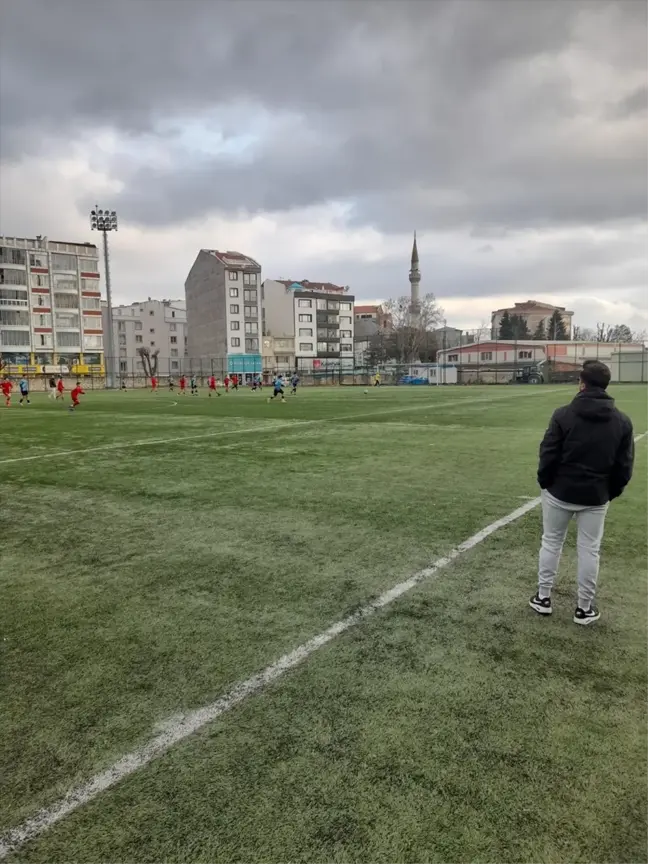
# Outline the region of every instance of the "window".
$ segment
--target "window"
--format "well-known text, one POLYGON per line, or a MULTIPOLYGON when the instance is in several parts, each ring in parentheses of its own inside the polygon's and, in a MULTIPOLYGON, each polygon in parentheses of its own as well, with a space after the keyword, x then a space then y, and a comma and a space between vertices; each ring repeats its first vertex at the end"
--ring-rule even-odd
POLYGON ((0 330, 0 341, 3 346, 25 346, 30 345, 30 331, 28 330, 21 331, 13 330, 0 330))
POLYGON ((172 311, 171 313, 171 317, 174 318, 175 318, 175 311, 172 311))
POLYGON ((448 362, 452 363, 456 363, 459 362, 459 355, 457 354, 452 354, 448 355, 448 362))
POLYGON ((239 292, 238 288, 234 287, 230 287, 229 292, 229 296, 232 298, 238 298, 239 296, 239 292))
POLYGON ((77 294, 55 293, 54 296, 54 304, 57 308, 64 309, 79 309, 79 300, 77 294))
POLYGON ((313 344, 311 343, 299 343, 299 349, 300 351, 309 352, 313 350, 313 344))
POLYGON ((171 361, 171 370, 173 371, 177 371, 179 368, 179 363, 176 359, 176 361, 171 361))
POLYGON ((136 322, 135 323, 135 328, 133 328, 137 331, 141 331, 142 329, 142 322, 138 321, 136 322))
POLYGON ((139 344, 143 343, 143 339, 142 335, 136 335, 135 338, 135 342, 139 344))
POLYGON ((339 322, 339 317, 336 315, 328 315, 327 318, 327 322, 330 324, 338 324, 339 322))
POLYGON ((318 342, 317 344, 317 348, 318 352, 322 352, 324 353, 328 351, 328 346, 326 342, 318 342))
POLYGON ((154 310, 149 310, 149 315, 152 316, 154 315, 154 310))
POLYGON ((531 359, 532 357, 532 351, 528 350, 520 350, 518 354, 519 359, 531 359))
POLYGON ((125 322, 121 321, 119 321, 118 324, 118 331, 125 331, 125 322))
POLYGON ((100 310, 101 304, 100 298, 96 297, 82 297, 82 305, 83 309, 90 310, 100 310))
POLYGON ((238 271, 230 271, 232 270, 228 271, 228 277, 230 281, 238 281, 239 275, 238 271))
POLYGON ((481 361, 491 361, 492 359, 492 352, 481 352, 480 357, 481 361))
POLYGON ((239 314, 240 312, 240 306, 237 304, 230 304, 230 314, 239 314))
POLYGON ((38 321, 38 326, 43 327, 52 327, 52 319, 50 314, 38 314, 36 317, 38 321))
POLYGON ((64 313, 60 312, 56 312, 55 318, 56 326, 61 328, 76 329, 79 327, 79 318, 78 314, 68 312, 64 313))
POLYGON ((58 271, 77 271, 77 261, 76 257, 77 256, 53 253, 51 256, 51 261, 52 269, 58 271))
MULTIPOLYGON (((0 287, 0 305, 9 306, 13 306, 17 305, 26 307, 29 305, 28 300, 28 295, 27 290, 23 290, 16 288, 4 288, 0 287)), ((36 295, 39 297, 43 295, 36 295)))
POLYGON ((327 308, 332 311, 339 311, 340 306, 339 301, 328 301, 327 308))
POLYGON ((44 306, 45 305, 44 300, 44 298, 42 294, 39 294, 38 297, 38 301, 37 305, 42 306, 44 306))
POLYGON ((245 330, 246 334, 258 334, 258 322, 245 322, 245 330))
POLYGON ((240 330, 240 322, 238 321, 231 321, 230 324, 230 328, 232 331, 236 331, 240 330))
POLYGON ((340 311, 351 311, 353 305, 349 302, 340 302, 340 311))
POLYGON ((124 334, 119 334, 119 345, 126 345, 126 335, 124 334))
POLYGON ((310 299, 299 299, 298 302, 298 306, 301 308, 312 308, 312 300, 310 299))
MULTIPOLYGON (((103 346, 103 340, 101 335, 95 334, 97 335, 90 335, 84 336, 83 343, 85 349, 101 349, 103 346)), ((88 362, 87 358, 85 362, 88 362)))
POLYGON ((178 357, 178 350, 177 348, 175 349, 170 349, 170 356, 173 357, 178 357))
POLYGON ((351 325, 352 321, 352 318, 348 316, 341 316, 339 319, 340 325, 351 325))
POLYGON ((169 331, 172 332, 176 332, 177 328, 177 325, 174 323, 170 323, 169 326, 169 331))
POLYGON ((350 330, 340 330, 340 337, 343 338, 352 338, 352 331, 350 330))
POLYGON ((126 361, 120 360, 120 373, 127 373, 128 371, 128 362, 126 361))
POLYGON ((341 347, 341 351, 344 352, 348 353, 353 351, 353 346, 350 344, 342 344, 341 347))
POLYGON ((98 272, 98 260, 89 258, 79 258, 79 270, 87 272, 98 272))
POLYGON ((10 310, 0 309, 0 324, 15 326, 29 326, 29 312, 26 310, 10 310))
POLYGON ((244 289, 244 301, 248 303, 252 303, 257 304, 258 300, 257 293, 256 289, 244 289))
POLYGON ((319 310, 323 310, 325 311, 327 307, 327 303, 325 299, 318 299, 317 302, 317 309, 319 310))
POLYGON ((244 273, 244 284, 252 285, 256 285, 256 274, 254 273, 244 273))
POLYGON ((258 318, 257 306, 244 306, 244 314, 246 318, 258 318))
POLYGON ((27 285, 27 276, 26 271, 9 269, 0 269, 0 284, 25 285, 27 285))
POLYGON ((325 328, 322 329, 318 328, 317 332, 317 336, 319 340, 323 340, 326 341, 328 337, 328 330, 325 328))
POLYGON ((58 347, 73 347, 80 346, 80 334, 77 332, 57 332, 56 339, 58 347))
POLYGON ((297 334, 301 337, 308 337, 308 336, 312 337, 313 335, 313 329, 311 328, 299 328, 299 333, 297 334))
POLYGON ((43 347, 46 345, 46 341, 45 334, 40 334, 40 346, 44 346, 43 347))
POLYGON ((125 357, 127 356, 127 349, 124 342, 124 347, 123 348, 120 342, 119 355, 125 357))
POLYGON ((170 339, 170 343, 173 344, 177 344, 177 337, 173 336, 171 336, 170 339))
MULTIPOLYGON (((5 263, 21 265, 26 265, 26 253, 24 250, 5 247, 0 247, 0 263, 5 263)), ((28 343, 13 343, 16 344, 29 344, 28 343)), ((40 266, 48 266, 46 264, 40 266)))
POLYGON ((302 323, 312 323, 312 314, 300 314, 299 317, 299 322, 302 323))
POLYGON ((155 328, 150 328, 149 332, 151 333, 149 334, 155 334, 155 328))
POLYGON ((97 291, 99 287, 99 282, 95 279, 85 278, 81 278, 81 289, 85 291, 97 291))
POLYGON ((236 337, 232 337, 231 339, 231 343, 232 347, 239 348, 241 343, 240 338, 236 337))
POLYGON ((254 352, 258 351, 259 347, 259 343, 257 338, 248 338, 245 342, 246 351, 250 352, 254 352))
MULTIPOLYGON (((30 267, 34 267, 47 268, 48 266, 47 257, 46 253, 30 253, 29 257, 29 261, 30 267)), ((0 251, 0 260, 2 260, 2 256, 0 251)))

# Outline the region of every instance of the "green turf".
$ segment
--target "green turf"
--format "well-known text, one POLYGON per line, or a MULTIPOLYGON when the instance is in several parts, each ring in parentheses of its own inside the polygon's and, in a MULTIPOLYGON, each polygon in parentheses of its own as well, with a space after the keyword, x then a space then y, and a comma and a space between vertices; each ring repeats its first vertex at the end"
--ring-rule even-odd
MULTIPOLYGON (((207 703, 252 673, 537 493, 534 476, 538 442, 552 409, 572 396, 572 388, 476 388, 306 389, 286 404, 266 404, 265 395, 242 392, 211 400, 140 392, 89 393, 75 415, 41 397, 0 414, 1 552, 0 834, 143 741, 163 719, 207 703), (103 448, 56 458, 55 452, 103 448), (149 439, 159 443, 110 448, 149 439), (33 454, 36 460, 2 463, 33 454)), ((646 440, 638 446, 637 474, 626 495, 611 508, 603 554, 600 599, 604 617, 595 629, 572 626, 573 540, 566 553, 556 612, 550 621, 536 618, 525 604, 534 584, 540 518, 537 511, 494 535, 412 594, 319 652, 299 669, 25 846, 15 861, 646 861, 646 683, 645 508, 646 440)), ((612 391, 640 433, 646 426, 646 388, 625 386, 612 391)))

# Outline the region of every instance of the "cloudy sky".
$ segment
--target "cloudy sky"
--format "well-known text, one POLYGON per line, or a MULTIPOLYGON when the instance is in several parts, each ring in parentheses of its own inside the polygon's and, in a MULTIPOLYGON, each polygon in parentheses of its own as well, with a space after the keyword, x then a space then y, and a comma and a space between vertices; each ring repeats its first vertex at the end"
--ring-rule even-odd
POLYGON ((348 284, 359 298, 385 298, 406 293, 412 231, 417 228, 424 290, 436 293, 451 325, 475 327, 496 307, 518 300, 544 299, 574 308, 582 326, 602 321, 648 328, 647 141, 648 72, 646 4, 641 0, 586 2, 577 0, 264 0, 3 0, 0 16, 0 233, 68 240, 91 240, 86 211, 95 203, 119 210, 120 230, 111 243, 115 300, 182 296, 184 279, 200 247, 242 250, 261 261, 265 277, 322 280, 348 284))

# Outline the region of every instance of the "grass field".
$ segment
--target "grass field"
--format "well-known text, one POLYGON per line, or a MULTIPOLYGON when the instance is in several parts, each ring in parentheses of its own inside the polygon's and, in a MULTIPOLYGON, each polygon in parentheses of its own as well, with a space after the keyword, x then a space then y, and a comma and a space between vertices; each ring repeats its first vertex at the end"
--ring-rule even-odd
MULTIPOLYGON (((535 478, 538 443, 552 410, 574 396, 572 387, 460 388, 310 389, 282 404, 267 404, 264 395, 243 392, 216 399, 145 392, 89 393, 74 415, 37 393, 30 406, 0 411, 0 836, 12 829, 192 710, 211 703, 228 690, 538 494, 535 478)), ((640 441, 633 483, 610 511, 603 551, 599 600, 603 619, 593 628, 573 626, 575 549, 570 535, 551 620, 536 617, 526 604, 534 588, 540 521, 538 508, 494 533, 394 603, 333 640, 298 666, 10 854, 6 860, 30 862, 280 862, 645 862, 646 851, 646 443, 640 441)), ((646 388, 623 385, 610 390, 641 434, 646 428, 646 388)))

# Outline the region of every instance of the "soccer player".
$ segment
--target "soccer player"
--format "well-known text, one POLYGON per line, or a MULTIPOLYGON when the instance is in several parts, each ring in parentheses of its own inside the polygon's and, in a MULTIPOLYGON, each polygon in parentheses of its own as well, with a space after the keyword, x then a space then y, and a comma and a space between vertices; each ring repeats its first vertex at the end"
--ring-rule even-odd
POLYGON ((11 391, 13 386, 11 381, 6 377, 2 382, 1 387, 2 391, 5 401, 5 406, 10 408, 11 402, 11 391))
POLYGON ((230 392, 229 391, 230 381, 231 380, 228 374, 227 373, 224 379, 224 384, 226 393, 230 392))
POLYGON ((300 380, 296 372, 292 377, 291 380, 291 387, 292 385, 291 394, 293 395, 297 395, 297 388, 299 384, 300 380))
POLYGON ((281 402, 286 402, 283 388, 283 384, 284 384, 282 375, 278 375, 274 381, 274 389, 273 396, 268 398, 267 402, 269 402, 275 399, 279 396, 281 397, 281 402))
POLYGON ((220 394, 216 388, 216 379, 213 375, 208 378, 208 396, 211 398, 214 392, 220 398, 220 394))
POLYGON ((237 374, 232 374, 231 379, 232 388, 234 391, 238 391, 239 382, 239 378, 237 374))
POLYGON ((57 395, 56 382, 55 377, 51 376, 48 383, 49 387, 48 398, 55 400, 57 395))
POLYGON ((182 375, 179 380, 179 384, 180 390, 181 395, 186 395, 186 379, 184 375, 182 375))
POLYGON ((380 373, 376 372, 374 379, 374 387, 378 387, 381 386, 381 378, 380 373))
POLYGON ((174 386, 175 386, 173 377, 169 376, 168 383, 168 387, 170 392, 174 392, 174 386))
POLYGON ((151 392, 156 392, 158 385, 158 381, 157 377, 153 376, 151 378, 151 392))
POLYGON ((29 393, 29 383, 27 379, 23 377, 19 383, 19 388, 21 397, 18 404, 22 405, 25 400, 27 404, 30 404, 29 393))
POLYGON ((62 376, 59 376, 58 381, 56 387, 57 392, 56 396, 56 400, 60 399, 64 399, 64 385, 62 376))
POLYGON ((70 411, 74 411, 75 408, 79 406, 79 395, 85 395, 84 391, 81 386, 80 382, 77 381, 76 386, 72 389, 71 393, 72 405, 68 407, 70 411))
POLYGON ((192 375, 190 379, 191 395, 198 395, 197 379, 196 379, 195 375, 192 375))

